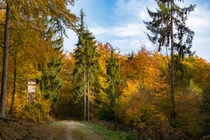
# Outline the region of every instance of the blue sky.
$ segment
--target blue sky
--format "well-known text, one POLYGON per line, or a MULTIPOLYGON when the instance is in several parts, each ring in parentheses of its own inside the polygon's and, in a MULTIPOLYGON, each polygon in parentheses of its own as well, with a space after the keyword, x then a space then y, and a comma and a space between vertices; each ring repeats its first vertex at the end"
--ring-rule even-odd
MULTIPOLYGON (((145 26, 142 20, 150 20, 147 13, 146 9, 147 7, 153 11, 156 7, 156 3, 152 0, 76 0, 74 7, 70 7, 70 8, 74 14, 79 15, 80 8, 83 8, 85 15, 85 22, 91 32, 95 35, 96 39, 100 42, 106 43, 107 42, 111 43, 113 47, 118 48, 122 54, 126 54, 132 51, 136 51, 140 49, 144 45, 149 51, 157 50, 157 47, 150 42, 146 36, 147 31, 145 26)), ((192 50, 195 50, 197 55, 201 57, 210 62, 210 0, 185 0, 185 2, 180 4, 182 6, 186 6, 190 4, 196 4, 196 9, 190 14, 188 19, 187 24, 195 33, 192 50)), ((73 31, 67 31, 69 38, 65 38, 64 43, 65 50, 72 51, 75 47, 76 42, 77 44, 77 37, 73 31)), ((166 52, 162 52, 163 54, 166 52)))

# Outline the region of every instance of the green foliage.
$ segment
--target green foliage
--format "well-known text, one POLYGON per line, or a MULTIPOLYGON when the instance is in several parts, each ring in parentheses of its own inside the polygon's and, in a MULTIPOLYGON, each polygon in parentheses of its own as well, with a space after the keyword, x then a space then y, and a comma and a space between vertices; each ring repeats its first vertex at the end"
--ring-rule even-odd
POLYGON ((109 120, 109 121, 114 119, 115 117, 113 109, 114 108, 116 103, 115 102, 119 95, 118 88, 120 83, 120 79, 119 75, 120 69, 119 59, 114 52, 114 50, 111 46, 111 50, 109 58, 106 62, 107 76, 107 81, 109 84, 109 85, 106 92, 107 92, 108 97, 109 101, 109 104, 104 104, 104 105, 100 113, 100 118, 104 120, 109 120))
POLYGON ((177 3, 176 5, 176 0, 157 0, 158 9, 154 12, 153 12, 148 9, 148 13, 152 20, 153 21, 145 22, 147 28, 151 33, 153 35, 147 34, 147 35, 151 42, 155 44, 158 44, 158 51, 161 51, 165 46, 167 50, 169 46, 170 52, 171 56, 170 60, 170 64, 168 64, 170 76, 171 98, 171 105, 169 105, 169 108, 171 108, 171 114, 169 118, 172 126, 175 128, 176 126, 176 114, 175 95, 175 91, 177 88, 175 83, 177 76, 175 72, 176 69, 176 73, 180 68, 182 76, 180 76, 182 80, 184 73, 184 68, 180 61, 185 58, 183 57, 186 55, 191 55, 192 53, 190 49, 192 46, 192 42, 194 34, 193 30, 192 32, 187 26, 186 28, 186 23, 189 13, 194 10, 195 6, 196 5, 191 5, 188 7, 181 8, 177 3))
POLYGON ((87 84, 87 81, 84 81, 84 72, 86 78, 90 80, 89 81, 92 85, 94 82, 95 78, 94 74, 95 74, 98 68, 98 63, 97 58, 98 56, 96 43, 95 38, 88 30, 84 28, 84 14, 82 10, 81 11, 81 22, 80 27, 78 30, 79 34, 78 38, 78 42, 77 47, 75 51, 74 58, 76 62, 75 63, 75 68, 73 74, 75 78, 74 79, 75 85, 76 87, 74 89, 75 91, 78 95, 82 93, 84 88, 86 88, 87 84))
POLYGON ((130 131, 115 130, 115 131, 108 129, 109 126, 107 125, 97 125, 89 123, 83 123, 88 126, 104 139, 107 140, 113 139, 114 140, 136 140, 138 139, 137 134, 134 133, 130 131))
POLYGON ((81 101, 82 97, 83 97, 84 101, 84 120, 86 120, 86 112, 88 112, 88 119, 89 121, 90 104, 93 103, 94 99, 96 78, 96 74, 99 68, 99 64, 98 60, 99 56, 97 48, 96 43, 95 37, 93 35, 88 29, 84 28, 84 13, 82 9, 81 12, 81 23, 79 26, 78 33, 78 42, 77 47, 75 51, 74 57, 75 61, 75 68, 73 72, 74 79, 73 84, 74 82, 73 92, 77 98, 76 102, 81 101), (84 93, 84 96, 81 94, 84 93), (86 108, 87 105, 87 110, 86 108))
POLYGON ((119 57, 118 59, 116 55, 115 57, 114 49, 112 47, 111 49, 110 58, 108 59, 106 63, 108 64, 106 65, 107 71, 107 82, 109 82, 108 95, 109 93, 111 104, 111 106, 114 106, 115 99, 116 99, 118 95, 117 94, 117 87, 120 83, 119 70, 120 72, 119 57))
POLYGON ((149 22, 143 22, 145 23, 148 30, 151 31, 152 35, 147 34, 149 39, 155 44, 157 43, 159 46, 158 50, 160 51, 163 47, 169 47, 171 39, 171 29, 172 31, 171 25, 172 21, 176 28, 172 29, 176 31, 173 32, 174 40, 173 39, 174 44, 173 44, 178 53, 180 57, 184 58, 185 53, 186 54, 191 54, 190 48, 192 47, 192 41, 194 33, 194 32, 189 29, 186 25, 187 18, 190 12, 194 10, 195 6, 196 5, 191 5, 188 7, 181 8, 179 5, 176 5, 175 0, 173 2, 170 0, 159 0, 157 1, 158 5, 158 9, 154 12, 153 12, 148 9, 149 16, 153 19, 149 22), (173 11, 173 14, 171 14, 171 11, 173 11))
POLYGON ((40 83, 40 87, 42 94, 45 99, 50 99, 51 106, 54 107, 55 104, 59 97, 60 90, 62 86, 62 81, 60 77, 59 76, 60 71, 62 66, 61 60, 59 59, 55 59, 55 58, 49 63, 48 64, 48 70, 46 71, 44 70, 41 77, 40 83))
POLYGON ((202 99, 200 107, 201 118, 202 122, 202 135, 207 136, 205 135, 210 135, 210 70, 208 66, 208 75, 207 79, 206 83, 207 81, 207 85, 204 89, 202 93, 202 99))

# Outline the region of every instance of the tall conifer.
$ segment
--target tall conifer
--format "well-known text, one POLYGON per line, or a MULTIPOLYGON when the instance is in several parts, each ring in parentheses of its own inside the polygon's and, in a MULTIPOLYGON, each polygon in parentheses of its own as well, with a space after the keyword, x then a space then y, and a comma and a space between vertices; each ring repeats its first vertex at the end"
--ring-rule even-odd
POLYGON ((115 102, 119 95, 118 92, 117 88, 118 88, 120 82, 119 71, 120 71, 119 58, 115 55, 114 51, 116 51, 111 47, 110 57, 109 58, 106 63, 107 63, 106 67, 107 71, 107 81, 109 84, 107 91, 108 96, 110 103, 109 105, 104 108, 104 111, 107 112, 102 114, 106 115, 101 117, 104 119, 109 120, 113 120, 114 118, 114 112, 113 108, 115 107, 115 102))
POLYGON ((81 97, 81 93, 83 93, 84 105, 84 120, 88 119, 89 121, 90 103, 90 94, 91 90, 90 86, 93 86, 93 84, 95 80, 95 74, 98 68, 98 61, 97 59, 98 55, 95 37, 84 27, 84 13, 82 9, 81 12, 80 18, 81 22, 78 31, 78 41, 77 46, 74 57, 75 57, 76 62, 75 64, 76 66, 73 74, 74 76, 74 80, 76 87, 75 85, 74 92, 76 93, 77 97, 81 97), (88 115, 85 114, 88 113, 88 115))
POLYGON ((149 35, 148 33, 148 38, 154 43, 158 43, 158 50, 160 51, 163 47, 170 48, 171 61, 169 67, 170 65, 170 76, 171 98, 171 104, 172 102, 171 111, 171 118, 170 116, 171 123, 173 127, 176 127, 176 113, 175 108, 174 91, 174 58, 177 53, 180 57, 184 58, 185 53, 186 54, 190 54, 191 53, 190 49, 192 45, 192 41, 194 33, 194 32, 189 29, 186 25, 186 21, 189 13, 194 10, 195 6, 196 5, 191 5, 188 7, 181 8, 174 2, 177 1, 182 1, 180 0, 156 0, 158 5, 158 9, 154 12, 153 12, 148 9, 149 16, 153 19, 149 22, 145 22, 147 29, 153 34, 149 35))

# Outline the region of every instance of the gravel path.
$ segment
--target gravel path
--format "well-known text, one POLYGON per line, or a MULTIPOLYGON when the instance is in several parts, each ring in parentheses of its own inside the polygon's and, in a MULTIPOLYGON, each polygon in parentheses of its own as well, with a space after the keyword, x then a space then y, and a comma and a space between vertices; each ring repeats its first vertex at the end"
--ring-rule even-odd
POLYGON ((80 122, 76 121, 62 121, 63 124, 67 126, 67 140, 104 140, 98 135, 97 135, 91 127, 87 126, 84 124, 80 122))

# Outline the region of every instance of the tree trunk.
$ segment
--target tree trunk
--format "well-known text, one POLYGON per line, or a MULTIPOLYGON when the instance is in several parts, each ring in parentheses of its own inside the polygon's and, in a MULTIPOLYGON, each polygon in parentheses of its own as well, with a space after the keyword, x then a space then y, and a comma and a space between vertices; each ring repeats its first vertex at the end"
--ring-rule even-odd
POLYGON ((174 92, 174 42, 173 27, 173 5, 174 1, 172 0, 171 1, 171 64, 170 75, 170 79, 171 93, 172 109, 171 119, 172 123, 172 125, 175 129, 176 125, 176 116, 175 107, 174 92))
POLYGON ((69 105, 70 109, 69 107, 70 111, 69 110, 70 114, 74 114, 72 112, 72 102, 70 100, 70 107, 69 105))
POLYGON ((3 62, 2 79, 1 91, 0 108, 0 117, 2 118, 6 118, 5 109, 6 111, 6 101, 7 87, 7 83, 8 67, 8 59, 9 45, 10 29, 10 20, 11 12, 11 8, 9 3, 7 3, 6 16, 5 32, 4 35, 4 47, 3 62))
POLYGON ((83 112, 82 105, 82 101, 80 104, 80 117, 82 121, 83 119, 83 112))
POLYGON ((9 114, 11 115, 13 111, 14 100, 16 91, 16 54, 14 54, 14 75, 13 88, 12 100, 9 114))
POLYGON ((88 82, 88 122, 89 120, 89 114, 90 110, 89 105, 89 79, 88 82))
POLYGON ((84 121, 86 121, 86 77, 85 66, 84 69, 84 121))

